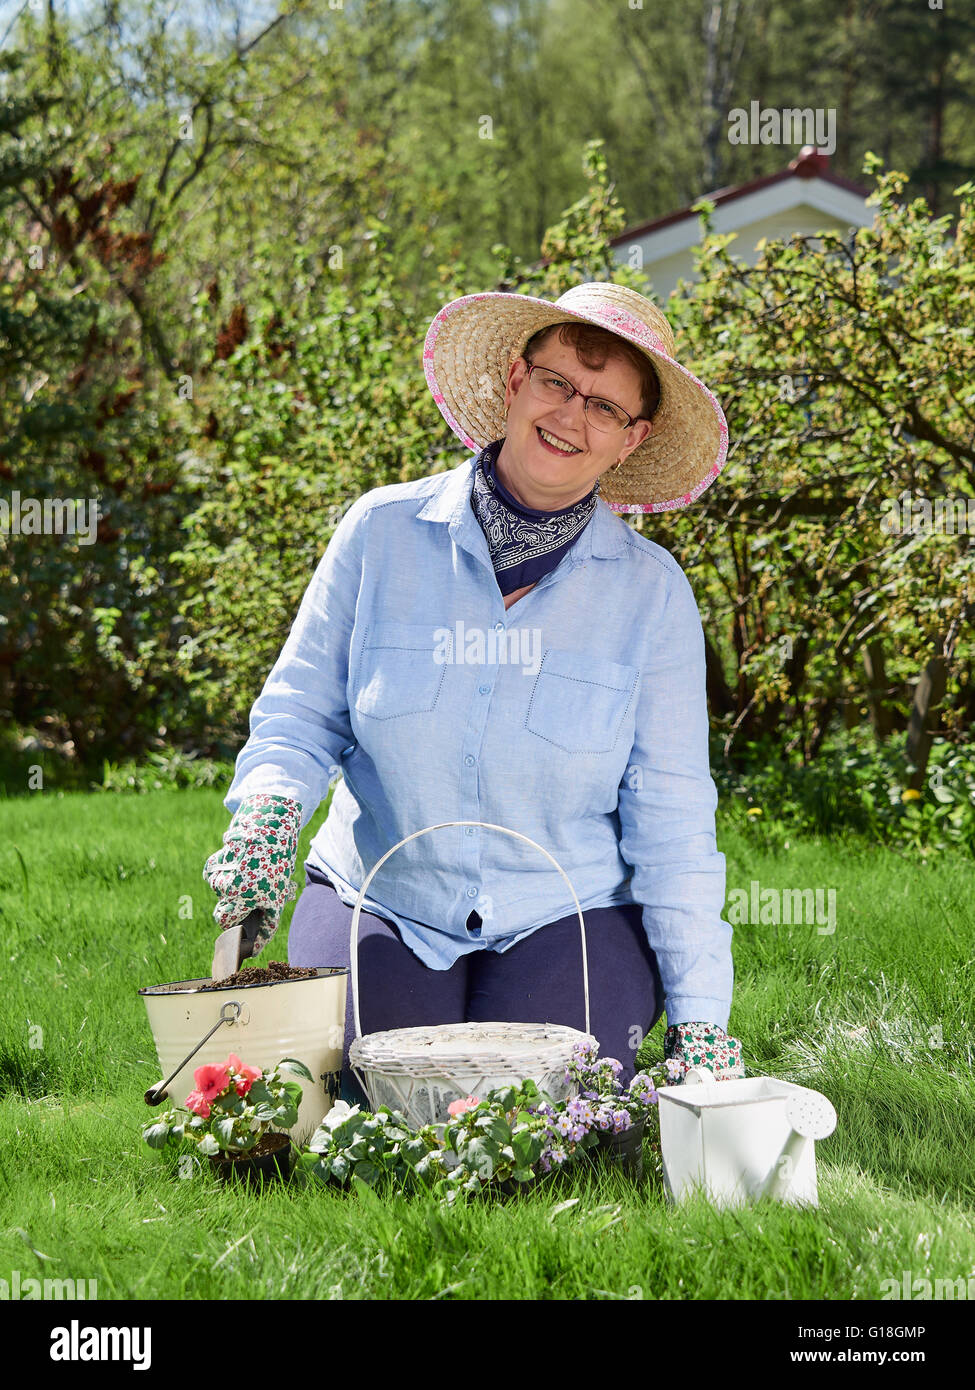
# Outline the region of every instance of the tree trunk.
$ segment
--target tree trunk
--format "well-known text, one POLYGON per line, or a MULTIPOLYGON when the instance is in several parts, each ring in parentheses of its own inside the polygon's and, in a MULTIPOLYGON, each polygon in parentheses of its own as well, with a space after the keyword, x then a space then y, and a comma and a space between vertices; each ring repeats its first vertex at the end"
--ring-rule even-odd
POLYGON ((839 702, 838 697, 829 697, 822 706, 816 728, 810 741, 804 752, 804 764, 814 761, 817 756, 835 711, 839 702))
POLYGON ((947 679, 947 664, 944 655, 936 655, 929 660, 915 688, 906 744, 908 756, 916 767, 909 780, 909 787, 919 791, 924 784, 927 765, 933 741, 933 735, 928 726, 930 714, 940 705, 946 691, 947 679))
POLYGON ((884 701, 887 685, 884 655, 881 641, 875 638, 866 645, 863 652, 863 657, 868 683, 867 698, 871 721, 877 740, 884 740, 892 733, 893 723, 884 701))
POLYGON ((719 654, 705 632, 706 679, 708 703, 712 712, 721 717, 736 712, 736 700, 727 682, 719 654))

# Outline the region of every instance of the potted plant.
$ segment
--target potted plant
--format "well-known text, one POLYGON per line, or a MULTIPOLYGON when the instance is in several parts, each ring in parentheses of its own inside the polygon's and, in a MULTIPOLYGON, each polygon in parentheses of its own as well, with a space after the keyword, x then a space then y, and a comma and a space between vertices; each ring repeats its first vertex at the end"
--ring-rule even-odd
POLYGON ((290 1170, 291 1140, 287 1131, 296 1123, 303 1090, 297 1080, 286 1079, 290 1076, 314 1080, 304 1063, 291 1058, 282 1059, 269 1073, 245 1064, 233 1053, 224 1064, 198 1067, 194 1073, 195 1089, 186 1097, 185 1108, 173 1108, 143 1126, 143 1137, 152 1149, 190 1149, 209 1159, 211 1168, 224 1180, 243 1180, 249 1183, 286 1178, 290 1170))
POLYGON ((299 1156, 296 1173, 301 1182, 318 1181, 346 1189, 356 1177, 373 1187, 384 1185, 387 1179, 397 1190, 406 1191, 432 1184, 443 1172, 443 1154, 435 1129, 430 1125, 413 1132, 402 1113, 383 1105, 373 1114, 340 1100, 333 1105, 299 1156))
POLYGON ((472 1192, 497 1191, 509 1196, 522 1192, 552 1168, 546 1157, 553 1135, 549 1117, 556 1112, 551 1101, 531 1079, 519 1085, 492 1090, 484 1100, 471 1096, 454 1102, 447 1108, 452 1120, 444 1127, 445 1160, 451 1165, 445 1179, 450 1200, 460 1191, 472 1192))
POLYGON ((579 1084, 579 1094, 565 1103, 565 1107, 551 1118, 555 1133, 575 1141, 585 1130, 594 1133, 601 1152, 608 1161, 618 1164, 632 1176, 639 1179, 643 1176, 643 1142, 647 1121, 657 1103, 656 1082, 660 1077, 650 1070, 639 1071, 625 1088, 619 1080, 623 1065, 615 1058, 597 1058, 597 1048, 587 1044, 577 1044, 566 1070, 566 1080, 579 1084))

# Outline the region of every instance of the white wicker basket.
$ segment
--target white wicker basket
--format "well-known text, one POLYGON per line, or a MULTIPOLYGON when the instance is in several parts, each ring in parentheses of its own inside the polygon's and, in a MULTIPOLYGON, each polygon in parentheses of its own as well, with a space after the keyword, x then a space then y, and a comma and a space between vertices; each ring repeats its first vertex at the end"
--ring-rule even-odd
POLYGON ((444 822, 415 832, 392 847, 371 869, 359 891, 351 923, 350 956, 355 1038, 350 1046, 349 1063, 374 1109, 384 1104, 403 1111, 413 1126, 443 1123, 449 1118, 447 1108, 452 1101, 471 1094, 483 1097, 488 1090, 531 1078, 554 1099, 563 1099, 577 1088, 565 1080, 565 1068, 575 1044, 595 1042, 590 1033, 589 983, 585 925, 578 898, 566 873, 550 854, 529 837, 502 826, 476 821, 444 822), (578 911, 581 938, 586 1032, 555 1023, 486 1022, 415 1027, 361 1035, 358 982, 358 923, 368 884, 387 858, 408 841, 440 828, 469 825, 495 829, 524 841, 545 855, 565 879, 578 911))

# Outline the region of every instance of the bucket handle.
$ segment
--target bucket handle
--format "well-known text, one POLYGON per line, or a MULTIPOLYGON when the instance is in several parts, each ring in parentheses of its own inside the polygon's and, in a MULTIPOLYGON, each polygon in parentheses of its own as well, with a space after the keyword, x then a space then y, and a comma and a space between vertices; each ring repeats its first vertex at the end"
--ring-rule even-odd
POLYGON ((550 861, 563 877, 573 898, 579 918, 582 952, 584 1002, 585 1006, 585 1033, 590 1033, 590 1004, 587 947, 585 925, 579 900, 567 875, 551 854, 528 836, 496 824, 477 821, 451 821, 429 826, 414 832, 397 843, 380 858, 367 875, 359 891, 352 916, 350 939, 350 957, 355 1035, 356 1039, 362 1037, 359 1007, 358 974, 358 924, 362 905, 368 886, 376 872, 393 853, 411 840, 437 829, 454 826, 478 826, 495 829, 519 839, 536 848, 550 861))
POLYGON ((203 1046, 223 1023, 232 1024, 239 1016, 242 1010, 241 1004, 236 1001, 227 1001, 221 1008, 217 1022, 178 1065, 169 1078, 156 1084, 145 1092, 144 1099, 148 1106, 156 1106, 167 1098, 167 1087, 186 1064, 203 1046), (227 1014, 226 1010, 236 1010, 231 1014, 227 1014))

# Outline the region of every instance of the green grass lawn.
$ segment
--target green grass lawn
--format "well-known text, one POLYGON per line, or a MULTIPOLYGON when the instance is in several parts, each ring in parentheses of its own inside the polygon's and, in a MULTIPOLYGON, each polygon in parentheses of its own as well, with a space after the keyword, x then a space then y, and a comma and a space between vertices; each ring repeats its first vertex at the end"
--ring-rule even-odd
MULTIPOLYGON (((824 935, 813 926, 740 925, 735 932, 736 989, 729 1030, 743 1040, 748 1073, 778 1075, 821 1089, 837 1106, 838 1130, 817 1146, 821 1206, 803 1211, 769 1202, 719 1213, 700 1200, 673 1208, 653 1180, 637 1190, 615 1174, 581 1171, 512 1202, 442 1209, 432 1197, 387 1200, 289 1188, 252 1198, 221 1188, 209 1174, 179 1181, 142 1141, 143 1092, 160 1074, 139 986, 207 974, 215 930, 202 867, 229 821, 218 790, 182 790, 135 795, 41 792, 0 802, 0 921, 4 1006, 0 1023, 0 1277, 97 1279, 98 1298, 629 1299, 878 1299, 885 1279, 975 1277, 975 1096, 972 1037, 975 958, 975 867, 970 859, 946 855, 924 862, 854 840, 768 842, 762 824, 737 829, 719 818, 719 845, 728 858, 728 888, 835 888, 836 930, 824 935)), ((289 910, 268 954, 285 960, 289 910)), ((325 807, 301 838, 299 866, 325 807)))

